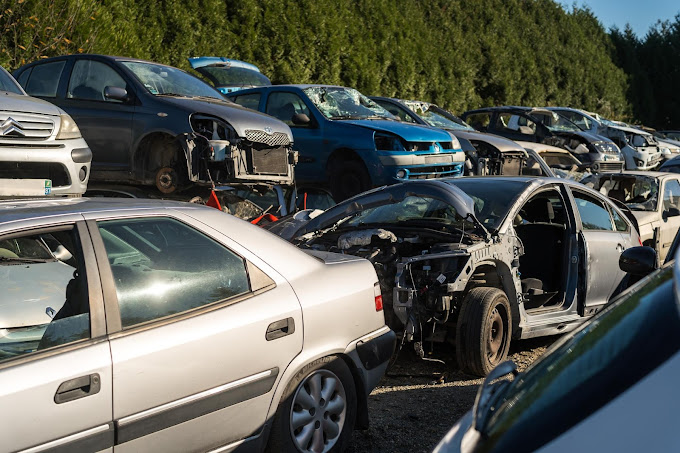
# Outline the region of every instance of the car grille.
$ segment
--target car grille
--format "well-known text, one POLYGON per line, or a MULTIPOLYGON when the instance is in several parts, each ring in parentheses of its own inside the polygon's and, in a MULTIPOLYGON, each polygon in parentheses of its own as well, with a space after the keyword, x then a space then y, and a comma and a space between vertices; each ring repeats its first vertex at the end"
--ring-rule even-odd
POLYGON ((621 162, 600 162, 599 161, 598 166, 599 171, 609 171, 616 172, 621 171, 623 167, 623 163, 621 162))
POLYGON ((284 146, 290 144, 290 139, 289 141, 288 135, 282 132, 275 132, 271 134, 261 130, 246 130, 246 139, 256 143, 261 143, 265 144, 269 146, 284 146))
POLYGON ((54 127, 54 121, 44 118, 29 116, 22 114, 11 114, 0 114, 0 140, 43 140, 49 138, 52 134, 54 127))
POLYGON ((0 179, 51 179, 53 188, 70 185, 70 181, 68 173, 64 166, 58 163, 28 162, 0 162, 0 179))
POLYGON ((409 169, 407 179, 432 179, 442 177, 462 175, 463 169, 463 163, 448 165, 442 165, 419 167, 409 169))
POLYGON ((251 168, 249 172, 253 174, 284 175, 288 174, 288 150, 284 147, 277 147, 279 148, 267 149, 257 149, 251 148, 251 168))

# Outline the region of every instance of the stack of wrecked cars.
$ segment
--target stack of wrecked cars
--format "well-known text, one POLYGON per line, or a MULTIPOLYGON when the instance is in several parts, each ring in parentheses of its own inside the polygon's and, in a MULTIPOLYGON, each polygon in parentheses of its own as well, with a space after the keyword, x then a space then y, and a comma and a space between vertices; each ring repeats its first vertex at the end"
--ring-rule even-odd
POLYGON ((611 201, 598 192, 572 181, 554 178, 508 177, 491 176, 412 181, 372 190, 340 203, 312 219, 290 218, 271 225, 270 230, 304 249, 342 253, 366 258, 373 263, 379 278, 389 325, 401 334, 403 342, 412 342, 416 352, 423 356, 427 341, 448 341, 454 343, 459 364, 464 371, 483 376, 506 358, 511 340, 567 332, 601 309, 613 294, 623 287, 625 274, 617 267, 622 250, 639 245, 639 236, 632 220, 611 201))

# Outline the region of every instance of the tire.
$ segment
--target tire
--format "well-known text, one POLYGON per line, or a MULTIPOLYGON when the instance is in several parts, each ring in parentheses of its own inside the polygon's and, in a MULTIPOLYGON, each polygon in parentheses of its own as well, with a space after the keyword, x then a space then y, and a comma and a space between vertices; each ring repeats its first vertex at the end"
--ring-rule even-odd
POLYGON ((285 391, 274 418, 271 432, 266 451, 273 453, 278 452, 343 452, 350 440, 357 415, 357 399, 355 385, 351 372, 342 359, 335 357, 325 357, 308 364, 292 378, 285 391), (326 400, 322 397, 327 390, 332 396, 326 400), (319 395, 315 396, 314 387, 320 387, 319 395), (293 419, 299 421, 294 426, 293 419))
POLYGON ((364 191, 369 190, 372 186, 370 177, 363 163, 355 161, 341 161, 332 167, 330 174, 330 188, 333 198, 338 202, 342 201, 364 191))
POLYGON ((512 333, 511 307, 507 296, 502 290, 491 287, 478 287, 472 289, 464 298, 457 321, 456 338, 456 354, 459 367, 465 372, 480 376, 485 376, 496 366, 506 359, 509 349, 512 333))

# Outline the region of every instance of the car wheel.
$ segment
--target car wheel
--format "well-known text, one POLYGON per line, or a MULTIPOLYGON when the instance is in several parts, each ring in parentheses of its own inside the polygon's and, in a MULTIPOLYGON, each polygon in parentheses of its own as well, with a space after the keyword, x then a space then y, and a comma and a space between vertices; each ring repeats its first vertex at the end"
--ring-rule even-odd
POLYGON ((350 440, 356 417, 357 407, 357 397, 353 378, 350 370, 342 360, 336 357, 326 357, 315 361, 304 367, 291 381, 287 387, 274 419, 271 433, 267 448, 268 452, 308 452, 321 453, 343 451, 350 440))
POLYGON ((365 191, 371 188, 371 182, 370 177, 363 163, 355 161, 341 161, 331 170, 330 177, 330 187, 333 198, 339 202, 365 191))
POLYGON ((456 353, 459 366, 463 371, 480 376, 485 376, 497 365, 507 359, 511 338, 512 328, 510 303, 505 293, 500 289, 488 287, 478 287, 471 290, 464 298, 458 318, 456 333, 456 353))

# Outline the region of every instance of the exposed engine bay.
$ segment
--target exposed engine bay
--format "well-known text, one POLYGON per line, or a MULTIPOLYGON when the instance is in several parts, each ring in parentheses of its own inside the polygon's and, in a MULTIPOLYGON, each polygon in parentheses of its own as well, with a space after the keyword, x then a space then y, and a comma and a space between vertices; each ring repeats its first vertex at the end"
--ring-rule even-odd
POLYGON ((191 118, 192 133, 186 133, 177 137, 185 154, 189 181, 196 183, 206 182, 211 183, 266 182, 292 185, 294 177, 293 167, 297 162, 297 152, 292 150, 292 144, 287 134, 268 130, 245 130, 245 137, 240 137, 231 125, 219 118, 206 115, 194 114, 191 118))
POLYGON ((472 143, 476 150, 472 156, 469 156, 472 162, 473 169, 473 173, 480 176, 491 175, 522 175, 522 169, 525 167, 528 160, 528 156, 526 152, 522 150, 502 152, 496 148, 482 141, 473 141, 472 143))

